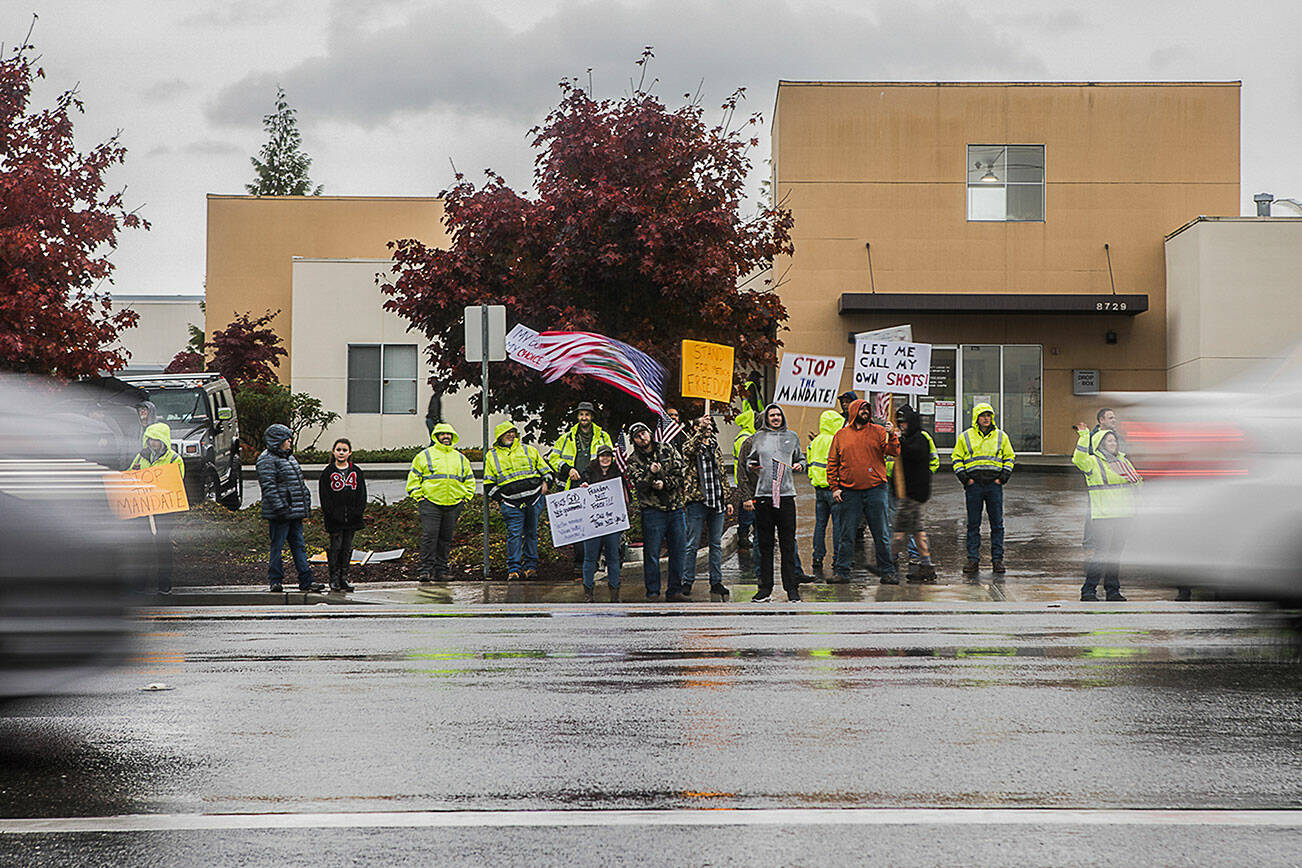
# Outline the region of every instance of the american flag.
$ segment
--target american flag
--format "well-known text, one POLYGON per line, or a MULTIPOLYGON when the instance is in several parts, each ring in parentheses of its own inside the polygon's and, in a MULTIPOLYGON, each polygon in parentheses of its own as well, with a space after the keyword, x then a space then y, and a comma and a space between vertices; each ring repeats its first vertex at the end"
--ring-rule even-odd
POLYGON ((782 477, 782 469, 785 465, 776 459, 772 459, 772 485, 771 489, 772 503, 774 508, 780 508, 780 497, 782 477))
POLYGON ((885 420, 889 420, 891 416, 892 393, 875 393, 873 404, 873 409, 872 413, 874 417, 885 420))
POLYGON ((665 393, 668 373, 659 363, 636 348, 602 335, 580 332, 542 332, 539 345, 547 365, 544 369, 545 381, 550 383, 568 374, 584 374, 605 382, 640 400, 659 417, 665 416, 665 393))
POLYGON ((683 431, 682 425, 677 421, 667 416, 661 418, 658 426, 659 442, 669 444, 683 431))

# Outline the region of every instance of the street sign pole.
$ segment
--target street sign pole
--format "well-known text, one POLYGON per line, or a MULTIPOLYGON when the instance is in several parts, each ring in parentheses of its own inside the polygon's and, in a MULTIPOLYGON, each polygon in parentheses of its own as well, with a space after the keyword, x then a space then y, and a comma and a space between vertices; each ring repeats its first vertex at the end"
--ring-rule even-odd
MULTIPOLYGON (((482 331, 482 360, 481 365, 482 387, 481 397, 482 431, 482 460, 485 478, 487 469, 487 454, 489 447, 488 377, 489 371, 489 325, 488 304, 481 304, 480 308, 482 331)), ((483 580, 488 581, 490 572, 489 511, 486 483, 481 494, 483 526, 483 580)))

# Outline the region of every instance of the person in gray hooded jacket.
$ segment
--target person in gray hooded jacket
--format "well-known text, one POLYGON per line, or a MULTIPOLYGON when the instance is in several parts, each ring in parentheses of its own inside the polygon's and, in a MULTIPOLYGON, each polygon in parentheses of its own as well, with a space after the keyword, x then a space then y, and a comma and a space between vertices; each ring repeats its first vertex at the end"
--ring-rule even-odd
POLYGON ((795 544, 796 516, 794 474, 804 472, 804 459, 797 435, 788 429, 783 411, 777 404, 770 404, 761 415, 761 426, 746 442, 739 456, 745 477, 741 486, 744 508, 756 510, 756 545, 759 551, 759 580, 754 602, 767 602, 771 597, 773 582, 773 552, 775 531, 780 552, 782 584, 790 602, 800 601, 795 544))
POLYGON ((284 424, 272 424, 266 429, 264 440, 266 449, 257 457, 256 464, 258 480, 261 491, 261 516, 268 520, 270 541, 268 576, 271 592, 281 592, 284 575, 282 550, 287 542, 297 570, 299 591, 322 591, 325 585, 313 582, 313 575, 307 558, 301 522, 310 514, 311 498, 300 467, 292 452, 292 431, 284 424))

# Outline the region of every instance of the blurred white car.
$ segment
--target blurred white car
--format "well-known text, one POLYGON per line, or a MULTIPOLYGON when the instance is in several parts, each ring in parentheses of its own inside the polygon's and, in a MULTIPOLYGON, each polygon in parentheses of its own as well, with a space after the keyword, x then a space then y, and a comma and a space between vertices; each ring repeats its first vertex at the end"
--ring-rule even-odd
POLYGON ((1296 353, 1288 361, 1267 366, 1214 392, 1113 393, 1102 402, 1114 407, 1122 421, 1126 452, 1146 480, 1121 567, 1124 581, 1149 580, 1169 585, 1212 587, 1225 596, 1276 600, 1292 606, 1302 602, 1302 366, 1296 353))

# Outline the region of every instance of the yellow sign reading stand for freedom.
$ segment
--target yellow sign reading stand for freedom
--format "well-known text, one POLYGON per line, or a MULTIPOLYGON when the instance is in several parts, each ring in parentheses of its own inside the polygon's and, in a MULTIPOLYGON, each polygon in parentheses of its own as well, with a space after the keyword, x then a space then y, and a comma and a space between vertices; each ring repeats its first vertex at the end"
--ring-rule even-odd
POLYGON ((120 519, 130 519, 165 513, 185 511, 189 507, 179 467, 174 463, 167 463, 132 471, 105 474, 104 481, 110 507, 120 519))
POLYGON ((682 363, 681 396, 720 401, 727 403, 732 397, 734 362, 734 349, 728 346, 685 339, 682 343, 682 363))

